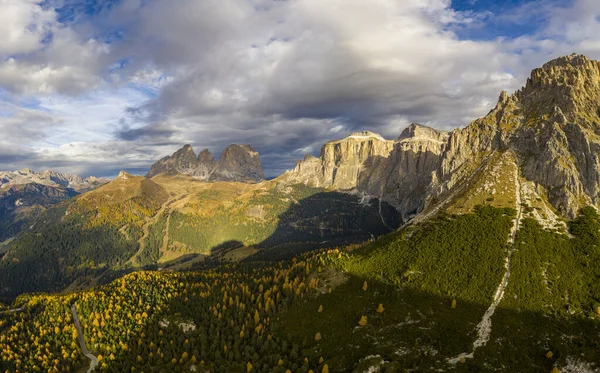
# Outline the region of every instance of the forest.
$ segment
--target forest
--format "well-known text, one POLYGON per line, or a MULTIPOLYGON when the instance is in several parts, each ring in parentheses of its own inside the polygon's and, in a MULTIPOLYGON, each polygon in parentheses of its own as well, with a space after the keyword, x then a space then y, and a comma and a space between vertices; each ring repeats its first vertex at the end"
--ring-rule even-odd
MULTIPOLYGON (((474 339, 474 328, 486 311, 503 272, 506 241, 516 211, 480 205, 471 215, 440 215, 428 223, 387 235, 373 242, 303 253, 291 260, 259 262, 224 263, 210 270, 180 272, 137 271, 107 284, 76 293, 23 295, 12 306, 23 306, 22 312, 0 313, 0 369, 10 372, 50 371, 73 372, 88 363, 79 350, 69 309, 74 304, 83 325, 87 346, 99 359, 99 372, 176 372, 180 371, 243 372, 334 372, 363 371, 375 366, 389 373, 409 369, 448 369, 448 358, 469 350, 474 339)), ((457 371, 476 372, 496 370, 550 372, 576 358, 588 364, 600 361, 600 323, 597 246, 600 218, 594 209, 584 209, 579 218, 568 224, 573 238, 543 229, 533 220, 525 220, 518 235, 512 274, 506 294, 494 316, 491 338, 473 357, 454 367, 457 371)))

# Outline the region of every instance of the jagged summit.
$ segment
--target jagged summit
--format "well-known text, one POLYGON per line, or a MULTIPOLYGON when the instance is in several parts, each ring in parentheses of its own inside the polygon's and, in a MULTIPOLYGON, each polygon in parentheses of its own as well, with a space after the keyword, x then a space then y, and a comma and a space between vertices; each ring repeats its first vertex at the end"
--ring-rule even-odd
POLYGON ((216 162, 212 154, 209 150, 210 149, 204 149, 199 153, 198 158, 197 158, 199 162, 208 163, 216 162))
POLYGON ((542 88, 557 88, 561 87, 576 91, 594 89, 600 85, 600 62, 594 60, 590 60, 586 57, 582 55, 570 55, 572 56, 560 57, 545 64, 540 68, 534 69, 523 91, 529 91, 542 88))
POLYGON ((258 182, 265 179, 259 155, 257 151, 249 145, 231 144, 223 152, 218 163, 214 158, 209 150, 205 149, 199 153, 197 157, 191 145, 187 144, 172 155, 163 158, 154 164, 146 176, 149 178, 162 174, 170 175, 181 174, 189 175, 199 180, 208 181, 225 181, 258 182))
POLYGON ((591 60, 582 55, 571 55, 558 58, 545 64, 540 68, 534 69, 525 86, 514 95, 525 110, 524 115, 530 120, 546 115, 551 115, 555 106, 559 107, 569 120, 584 116, 597 119, 600 106, 600 62, 591 60))
POLYGON ((585 55, 581 54, 574 53, 566 56, 561 56, 543 64, 541 69, 548 70, 552 69, 556 67, 577 66, 585 66, 591 63, 597 63, 597 61, 592 60, 588 59, 585 55))
POLYGON ((398 139, 401 140, 409 139, 424 140, 431 139, 429 140, 441 141, 447 136, 447 132, 439 131, 431 127, 416 123, 412 123, 406 128, 402 132, 398 139))
POLYGON ((118 179, 126 180, 132 177, 132 175, 127 172, 123 170, 121 170, 118 175, 117 178, 118 179))

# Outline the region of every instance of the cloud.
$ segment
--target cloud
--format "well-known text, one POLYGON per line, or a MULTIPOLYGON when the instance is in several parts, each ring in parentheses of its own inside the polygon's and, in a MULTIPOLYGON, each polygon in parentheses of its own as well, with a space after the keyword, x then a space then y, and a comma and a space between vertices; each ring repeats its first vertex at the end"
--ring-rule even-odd
POLYGON ((0 56, 26 53, 34 51, 41 47, 42 42, 44 38, 50 30, 54 19, 52 11, 42 9, 39 5, 39 1, 29 0, 23 0, 19 1, 9 0, 0 0, 0 6, 3 10, 0 13, 0 41, 0 56))
POLYGON ((258 149, 270 177, 292 166, 302 151, 316 153, 324 142, 365 128, 395 139, 410 122, 416 121, 442 129, 463 126, 492 109, 502 88, 513 92, 525 82, 530 70, 551 58, 580 51, 594 58, 600 57, 599 26, 600 6, 594 0, 525 2, 513 8, 455 11, 450 0, 326 0, 224 0, 218 1, 179 0, 177 6, 162 0, 123 0, 119 2, 0 0, 4 11, 0 16, 0 32, 11 37, 0 40, 0 87, 7 93, 0 98, 14 106, 9 110, 0 108, 0 129, 24 122, 36 129, 21 135, 11 132, 7 144, 23 138, 22 147, 35 156, 21 162, 0 161, 2 166, 39 165, 80 169, 84 172, 111 173, 117 168, 141 169, 187 142, 218 153, 230 143, 249 143, 258 149), (503 23, 527 31, 516 36, 465 38, 464 30, 485 35, 486 28, 503 23), (35 103, 31 108, 22 101, 35 103))

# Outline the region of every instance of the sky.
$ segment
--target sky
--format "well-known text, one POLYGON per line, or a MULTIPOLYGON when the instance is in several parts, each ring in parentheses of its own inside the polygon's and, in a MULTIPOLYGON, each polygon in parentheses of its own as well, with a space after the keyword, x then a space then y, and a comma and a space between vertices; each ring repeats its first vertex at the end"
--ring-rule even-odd
POLYGON ((145 174, 153 162, 189 143, 198 151, 209 148, 217 158, 230 143, 250 144, 259 151, 266 175, 273 177, 292 167, 306 152, 317 156, 323 143, 348 136, 353 131, 371 130, 393 140, 413 121, 443 130, 464 127, 493 108, 501 90, 514 91, 523 86, 531 70, 556 57, 578 52, 600 60, 600 1, 590 0, 243 0, 0 0, 0 171, 27 168, 112 177, 122 169, 135 174, 145 174))

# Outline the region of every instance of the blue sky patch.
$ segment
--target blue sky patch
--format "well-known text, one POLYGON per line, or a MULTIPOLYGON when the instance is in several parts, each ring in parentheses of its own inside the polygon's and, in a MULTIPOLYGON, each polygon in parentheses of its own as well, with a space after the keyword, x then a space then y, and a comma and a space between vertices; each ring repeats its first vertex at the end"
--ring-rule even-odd
POLYGON ((530 35, 538 33, 543 30, 547 20, 546 10, 569 5, 572 1, 566 0, 505 0, 501 1, 493 0, 453 0, 451 7, 457 11, 480 15, 482 21, 475 24, 461 27, 455 30, 459 37, 464 40, 492 40, 500 37, 512 39, 525 35, 530 35))

